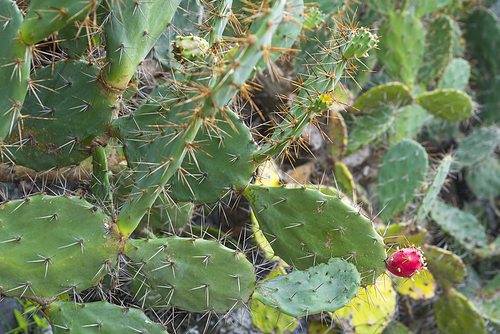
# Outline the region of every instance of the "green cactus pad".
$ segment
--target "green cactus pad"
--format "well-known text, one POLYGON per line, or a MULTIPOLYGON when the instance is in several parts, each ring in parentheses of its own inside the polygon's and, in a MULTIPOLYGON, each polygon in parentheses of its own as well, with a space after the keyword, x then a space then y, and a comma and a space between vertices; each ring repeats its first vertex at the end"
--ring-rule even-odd
POLYGON ((258 163, 262 163, 273 155, 282 153, 294 141, 299 138, 310 121, 330 108, 334 101, 329 93, 334 89, 341 78, 347 65, 360 60, 356 58, 367 55, 367 51, 376 47, 378 40, 368 29, 364 28, 348 30, 348 35, 338 39, 344 39, 344 43, 338 45, 338 41, 328 42, 333 50, 338 49, 338 52, 323 51, 322 59, 316 61, 309 69, 308 79, 301 85, 301 89, 297 97, 292 103, 289 111, 281 123, 275 127, 273 136, 255 153, 254 158, 258 163))
POLYGON ((101 0, 88 0, 84 1, 64 0, 31 0, 30 4, 24 21, 20 28, 20 36, 26 44, 32 45, 41 41, 56 31, 68 24, 76 20, 80 20, 86 17, 89 13, 97 8, 101 0))
POLYGON ((42 195, 38 195, 24 199, 6 203, 0 206, 0 227, 2 231, 0 237, 0 289, 3 294, 11 296, 19 296, 26 295, 41 298, 50 298, 63 293, 77 293, 93 286, 102 275, 106 274, 116 260, 117 246, 116 236, 109 218, 98 208, 80 198, 57 197, 42 195))
POLYGON ((450 288, 445 290, 440 296, 435 306, 434 311, 438 327, 442 333, 457 334, 468 333, 487 334, 485 322, 477 308, 461 294, 454 289, 450 288))
POLYGON ((333 258, 326 263, 320 264, 302 271, 296 270, 286 275, 280 275, 272 279, 259 283, 255 292, 253 298, 267 305, 272 306, 284 313, 294 317, 299 317, 306 316, 326 311, 333 312, 343 307, 356 295, 360 282, 360 275, 353 265, 337 258, 333 258))
POLYGON ((368 0, 370 1, 366 1, 368 8, 377 12, 383 15, 389 15, 394 12, 394 8, 395 2, 394 0, 368 0))
POLYGON ((380 136, 394 123, 396 110, 390 107, 382 107, 368 113, 366 115, 358 117, 349 133, 349 135, 346 153, 348 155, 360 149, 380 136))
POLYGON ((385 66, 385 72, 391 77, 395 79, 401 79, 405 84, 410 85, 414 83, 416 79, 418 71, 422 63, 425 50, 425 33, 422 23, 412 13, 406 12, 396 12, 388 17, 381 25, 378 33, 381 37, 377 54, 379 61, 385 66))
MULTIPOLYGON (((282 312, 271 306, 266 305, 256 299, 252 299, 250 303, 250 310, 252 317, 252 323, 264 333, 291 333, 300 323, 299 319, 282 313, 282 312)), ((276 277, 279 275, 287 275, 282 265, 277 265, 265 279, 268 280, 276 277)))
POLYGON ((411 3, 415 6, 415 14, 417 17, 421 17, 427 14, 433 13, 434 12, 449 4, 453 0, 418 0, 411 3))
POLYGON ((107 68, 104 73, 106 83, 117 89, 122 89, 126 88, 129 81, 138 66, 149 52, 160 35, 169 23, 174 15, 179 4, 180 0, 173 0, 169 1, 168 5, 162 0, 151 0, 145 1, 130 2, 126 7, 121 1, 112 1, 110 4, 110 16, 103 28, 106 40, 106 56, 109 63, 107 68))
MULTIPOLYGON (((97 47, 101 44, 101 40, 99 36, 99 32, 95 26, 101 26, 106 15, 98 10, 96 17, 97 21, 93 22, 90 16, 83 20, 73 22, 60 29, 57 34, 57 39, 59 47, 66 52, 69 57, 74 59, 81 58, 85 51, 92 47, 97 47)), ((104 11, 102 6, 98 8, 104 11)))
POLYGON ((428 114, 426 110, 417 104, 411 104, 397 110, 397 111, 393 127, 388 133, 389 141, 392 145, 397 143, 404 139, 414 139, 424 126, 428 119, 428 114))
POLYGON ((435 78, 438 77, 451 58, 452 52, 452 41, 453 21, 450 17, 442 15, 435 18, 428 26, 426 38, 426 50, 424 54, 423 62, 422 66, 419 70, 419 82, 426 84, 435 78))
POLYGON ((498 145, 500 140, 500 129, 496 126, 489 126, 485 127, 482 127, 468 135, 459 145, 457 150, 453 154, 455 161, 451 168, 462 168, 466 166, 471 166, 486 159, 487 157, 491 156, 498 145))
POLYGON ((396 321, 391 321, 393 322, 389 323, 382 333, 383 334, 413 334, 413 332, 408 329, 403 323, 396 321))
POLYGON ((304 20, 304 0, 288 0, 285 8, 284 15, 286 18, 279 25, 272 39, 271 47, 266 59, 262 58, 256 66, 256 70, 260 72, 267 68, 268 68, 268 62, 274 62, 284 53, 291 49, 293 45, 298 38, 302 30, 302 24, 304 20))
POLYGON ((438 82, 437 89, 453 89, 461 91, 465 91, 470 78, 471 72, 471 67, 469 63, 465 59, 459 58, 453 58, 447 65, 443 72, 441 77, 438 82))
POLYGON ((215 80, 211 80, 210 85, 211 92, 206 98, 200 112, 201 117, 212 117, 226 105, 231 101, 237 91, 243 88, 246 81, 255 74, 254 70, 260 60, 264 55, 264 49, 272 47, 272 37, 277 30, 282 19, 283 21, 286 4, 286 0, 274 1, 271 7, 260 15, 251 19, 252 23, 245 35, 251 43, 246 43, 228 53, 224 59, 226 61, 218 63, 218 68, 214 69, 216 73, 222 73, 215 80))
POLYGON ((361 110, 362 112, 366 109, 382 107, 389 105, 393 106, 397 108, 405 106, 412 102, 412 97, 408 88, 404 84, 397 82, 390 82, 372 88, 360 96, 357 100, 354 105, 355 108, 361 110))
POLYGON ((139 275, 135 275, 132 279, 129 285, 130 291, 135 300, 141 305, 143 309, 148 308, 156 310, 165 309, 166 305, 162 302, 164 297, 159 293, 151 289, 147 284, 144 278, 139 275))
POLYGON ((28 81, 31 61, 30 50, 18 39, 18 30, 23 21, 23 15, 14 2, 10 0, 2 0, 0 3, 0 17, 4 20, 3 27, 0 39, 2 46, 0 49, 0 77, 3 83, 0 87, 0 142, 5 141, 14 128, 18 119, 28 87, 28 81))
POLYGON ((57 301, 46 308, 45 311, 51 322, 54 334, 71 333, 89 333, 112 334, 119 333, 130 334, 134 333, 153 334, 158 333, 167 334, 160 324, 152 321, 139 309, 118 306, 104 301, 81 304, 76 304, 73 302, 67 302, 57 301))
POLYGON ((472 214, 451 206, 439 201, 435 201, 431 210, 431 218, 446 232, 456 239, 455 240, 468 250, 480 256, 487 246, 488 240, 484 227, 479 222, 472 214))
POLYGON ((484 67, 484 69, 495 75, 499 73, 500 67, 500 61, 498 55, 500 48, 500 19, 491 10, 484 8, 474 10, 467 18, 466 21, 466 32, 465 37, 479 66, 484 67))
MULTIPOLYGON (((104 130, 112 118, 114 110, 115 97, 108 95, 96 82, 96 75, 100 68, 83 61, 59 61, 52 66, 48 66, 36 71, 32 80, 43 80, 43 84, 47 89, 42 88, 38 93, 28 96, 23 106, 23 114, 30 117, 23 120, 22 139, 23 146, 14 153, 17 164, 38 170, 45 170, 55 167, 60 167, 76 164, 91 156, 90 148, 95 145, 94 141, 103 136, 104 130)), ((19 133, 17 130, 11 138, 11 142, 20 142, 19 133)))
POLYGON ((190 223, 194 208, 194 203, 190 202, 169 202, 169 201, 162 192, 157 198, 149 213, 144 216, 141 222, 142 226, 152 226, 155 228, 169 231, 175 233, 180 229, 186 226, 190 223))
POLYGON ((118 224, 122 232, 127 236, 133 232, 155 201, 158 195, 165 190, 164 185, 179 169, 188 150, 188 146, 192 144, 201 125, 202 121, 190 112, 191 105, 187 104, 176 106, 176 100, 163 98, 172 92, 161 86, 151 94, 151 100, 143 104, 132 114, 114 121, 112 125, 114 131, 119 135, 120 139, 125 145, 125 152, 127 160, 135 175, 133 187, 129 188, 130 193, 118 217, 118 224), (147 145, 147 149, 143 148, 147 145))
MULTIPOLYGON (((452 40, 452 51, 454 56, 457 57, 464 57, 465 51, 465 41, 463 37, 462 36, 462 30, 460 26, 457 21, 453 21, 452 40)), ((458 3, 460 2, 456 2, 454 3, 458 3)))
POLYGON ((452 157, 448 154, 441 162, 437 170, 432 178, 424 196, 417 210, 417 214, 415 220, 418 223, 423 223, 430 211, 434 202, 436 201, 441 190, 446 181, 446 178, 450 170, 452 162, 452 157))
POLYGON ((416 102, 418 103, 430 113, 439 118, 452 121, 461 121, 471 117, 474 115, 474 105, 470 96, 460 91, 451 89, 438 89, 430 92, 424 92, 416 97, 416 102))
POLYGON ((399 143, 391 146, 384 156, 381 163, 378 175, 379 207, 382 211, 380 217, 385 220, 391 218, 405 208, 407 204, 413 200, 421 187, 428 169, 428 155, 424 148, 418 143, 412 140, 405 139, 399 143))
POLYGON ((355 333, 364 333, 377 334, 381 333, 384 327, 391 321, 396 310, 396 293, 388 277, 383 276, 375 285, 359 289, 356 297, 345 307, 335 312, 334 317, 339 320, 342 327, 347 331, 351 331, 355 333))
POLYGON ((176 306, 191 312, 203 312, 207 310, 212 310, 217 313, 224 313, 236 307, 241 307, 250 297, 254 289, 255 279, 252 265, 241 252, 232 250, 215 241, 189 238, 170 237, 161 239, 145 240, 132 240, 127 246, 125 253, 130 258, 134 265, 144 277, 149 288, 161 294, 163 298, 162 304, 176 306))
POLYGON ((194 151, 192 155, 188 154, 184 160, 182 167, 185 171, 185 178, 175 174, 170 181, 171 196, 178 201, 195 201, 199 203, 205 203, 214 202, 230 194, 233 190, 237 190, 249 183, 256 168, 252 158, 257 146, 253 141, 248 128, 243 124, 235 113, 230 110, 226 110, 217 114, 215 121, 200 130, 194 141, 199 145, 199 149, 194 151))
POLYGON ((467 273, 467 269, 461 258, 457 255, 449 251, 436 246, 426 244, 422 247, 426 260, 427 267, 432 273, 439 285, 445 289, 450 288, 459 284, 463 281, 467 273))
POLYGON ((467 182, 474 194, 480 198, 486 198, 500 196, 500 163, 496 157, 488 156, 482 161, 472 166, 467 170, 466 175, 467 182))
POLYGON ((92 170, 91 179, 92 193, 92 197, 96 202, 100 203, 104 203, 108 204, 113 202, 113 195, 110 186, 110 182, 109 177, 111 173, 108 169, 108 165, 106 153, 106 149, 100 146, 92 147, 92 170))
POLYGON ((458 132, 460 123, 441 119, 435 117, 428 113, 427 121, 423 128, 421 139, 422 138, 425 140, 431 140, 444 141, 449 140, 455 136, 458 132))
POLYGON ((358 213, 358 210, 345 203, 338 196, 328 196, 316 190, 300 188, 268 187, 249 185, 243 193, 248 200, 263 232, 276 254, 286 262, 300 270, 306 269, 319 263, 325 263, 332 257, 342 258, 355 264, 363 279, 363 283, 370 284, 381 274, 385 271, 385 265, 383 261, 386 257, 382 237, 374 230, 370 220, 358 213))
POLYGON ((500 291, 500 273, 497 273, 489 282, 489 283, 484 286, 482 290, 482 294, 489 295, 494 295, 498 292, 500 291))

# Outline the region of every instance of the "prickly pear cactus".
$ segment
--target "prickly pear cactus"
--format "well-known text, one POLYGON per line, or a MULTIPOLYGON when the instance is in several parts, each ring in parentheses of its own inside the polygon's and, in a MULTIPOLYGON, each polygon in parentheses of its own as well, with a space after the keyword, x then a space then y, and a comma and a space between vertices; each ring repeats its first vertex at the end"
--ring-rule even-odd
POLYGON ((243 192, 250 202, 260 227, 273 248, 275 254, 294 267, 303 270, 320 263, 324 263, 333 257, 342 258, 354 264, 363 278, 362 282, 366 284, 372 284, 378 276, 384 272, 384 265, 383 261, 386 257, 382 239, 380 235, 375 231, 370 220, 359 213, 354 208, 343 202, 341 198, 325 195, 316 190, 301 188, 267 187, 251 185, 243 192), (300 198, 301 206, 293 205, 295 198, 300 198))
POLYGON ((386 219, 391 217, 403 209, 411 201, 415 198, 416 193, 422 186, 428 167, 428 158, 427 153, 423 147, 418 143, 412 140, 404 140, 399 143, 391 147, 383 157, 381 166, 378 175, 378 181, 380 209, 382 209, 381 216, 386 219))
POLYGON ((446 290, 440 297, 436 305, 435 312, 439 329, 444 332, 451 333, 461 333, 465 332, 482 333, 487 333, 484 320, 475 306, 462 295, 454 289, 451 288, 446 290), (450 321, 453 316, 453 318, 457 315, 457 321, 450 321))
POLYGON ((304 271, 295 271, 287 275, 280 275, 274 278, 259 284, 255 293, 254 298, 269 306, 273 306, 284 313, 296 317, 306 316, 306 315, 318 313, 322 310, 333 312, 345 306, 345 304, 355 296, 360 282, 360 275, 353 265, 339 259, 332 259, 325 263, 312 267, 304 271))
POLYGON ((388 16, 379 29, 379 35, 386 37, 381 39, 377 56, 380 62, 386 66, 386 72, 390 77, 401 80, 407 85, 412 85, 416 80, 419 69, 423 61, 423 57, 425 50, 425 34, 423 25, 412 13, 398 11, 388 15, 388 16))
POLYGON ((50 305, 46 310, 47 315, 52 319, 54 333, 76 332, 97 333, 116 333, 117 328, 122 333, 167 333, 161 325, 150 320, 144 313, 137 309, 122 307, 105 302, 97 302, 82 304, 76 304, 72 302, 62 302, 58 301, 50 305))
POLYGON ((53 332, 128 333, 192 332, 191 326, 222 333, 235 318, 243 333, 252 322, 264 332, 284 333, 309 327, 310 333, 349 331, 360 333, 429 332, 495 332, 500 326, 498 307, 499 204, 498 121, 498 4, 493 1, 345 1, 261 0, 255 1, 125 0, 0 0, 0 78, 0 299, 24 298, 50 322, 53 332), (285 185, 285 176, 298 175, 306 166, 310 170, 298 185, 285 185))
POLYGON ((136 240, 126 249, 126 253, 130 258, 135 271, 140 272, 149 287, 163 297, 162 304, 171 305, 195 312, 210 310, 220 313, 226 312, 235 307, 240 307, 249 300, 254 288, 255 280, 252 265, 241 252, 234 251, 221 245, 215 241, 174 237, 162 239, 155 239, 147 241, 136 240))
POLYGON ((2 255, 0 285, 0 293, 11 296, 30 296, 41 300, 45 299, 50 300, 58 295, 66 293, 76 294, 96 284, 100 277, 108 273, 115 264, 119 238, 116 226, 100 209, 82 199, 57 196, 38 195, 19 200, 5 203, 0 206, 0 223, 2 227, 0 238, 0 248, 2 255), (50 240, 47 244, 40 240, 50 240))

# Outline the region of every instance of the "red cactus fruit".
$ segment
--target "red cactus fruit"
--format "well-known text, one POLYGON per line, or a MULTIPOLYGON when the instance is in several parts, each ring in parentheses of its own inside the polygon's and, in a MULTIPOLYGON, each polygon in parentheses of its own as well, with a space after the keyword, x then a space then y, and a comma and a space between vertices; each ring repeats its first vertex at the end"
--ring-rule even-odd
POLYGON ((386 269, 393 274, 399 277, 411 277, 418 273, 425 265, 424 261, 424 257, 422 251, 418 248, 412 247, 400 249, 393 253, 386 261, 386 269))

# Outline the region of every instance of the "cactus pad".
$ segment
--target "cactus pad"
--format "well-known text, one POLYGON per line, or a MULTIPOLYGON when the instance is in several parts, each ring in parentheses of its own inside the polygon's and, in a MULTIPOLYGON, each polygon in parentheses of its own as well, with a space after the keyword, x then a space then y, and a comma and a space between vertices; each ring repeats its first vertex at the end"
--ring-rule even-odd
POLYGON ((395 281, 396 285, 396 289, 400 295, 404 296, 408 296, 415 300, 427 300, 433 298, 435 295, 437 287, 436 281, 430 271, 426 271, 409 279, 405 278, 400 278, 396 277, 395 281))
POLYGON ((438 82, 437 89, 453 89, 461 91, 465 91, 471 75, 471 67, 469 63, 464 59, 460 58, 454 58, 448 63, 441 76, 438 82))
POLYGON ((422 67, 419 70, 419 82, 426 84, 435 78, 438 77, 451 58, 452 50, 452 39, 453 23, 452 19, 444 15, 442 15, 435 18, 428 26, 426 38, 426 51, 424 55, 422 67))
POLYGON ((328 122, 329 136, 332 142, 328 142, 328 151, 335 161, 338 161, 342 159, 346 152, 347 145, 348 141, 348 133, 346 124, 342 115, 340 111, 336 109, 330 111, 330 115, 331 117, 328 122))
POLYGON ((334 258, 325 263, 310 268, 303 271, 297 270, 285 275, 280 275, 272 279, 263 282, 258 285, 254 295, 255 299, 267 305, 275 307, 282 312, 294 317, 300 317, 328 311, 333 312, 341 308, 356 295, 360 282, 360 278, 359 274, 354 266, 340 259, 334 258))
POLYGON ((404 139, 414 139, 421 130, 430 116, 425 109, 417 104, 411 104, 397 110, 397 111, 393 127, 388 133, 391 145, 399 142, 404 139))
POLYGON ((418 0, 413 2, 413 4, 415 7, 415 15, 418 17, 424 16, 424 15, 432 13, 449 4, 453 0, 440 0, 436 1, 430 0, 418 0))
POLYGON ((290 333, 294 331, 299 325, 299 321, 294 317, 284 314, 278 310, 270 306, 265 305, 257 300, 252 300, 250 304, 250 309, 252 316, 252 322, 258 329, 264 333, 290 333))
POLYGON ((485 248, 488 242, 487 236, 484 228, 472 214, 451 206, 439 201, 435 201, 431 210, 431 217, 443 230, 455 238, 457 242, 473 253, 481 253, 485 248))
POLYGON ((163 298, 163 304, 176 306, 191 312, 203 312, 207 310, 212 310, 217 313, 222 313, 234 308, 243 306, 254 290, 255 278, 252 265, 243 254, 223 246, 216 241, 175 237, 148 240, 134 240, 127 245, 126 254, 132 261, 137 270, 145 276, 146 282, 152 290, 160 293, 163 298))
POLYGON ((397 82, 389 82, 372 88, 360 96, 356 101, 354 105, 355 108, 361 110, 362 112, 368 109, 382 107, 389 105, 393 106, 397 108, 405 106, 412 102, 412 97, 408 88, 404 84, 397 82))
POLYGON ((500 196, 500 163, 496 157, 488 156, 486 159, 472 166, 467 170, 466 175, 467 182, 474 194, 480 198, 486 198, 500 196))
POLYGON ((148 214, 144 216, 141 222, 142 224, 147 226, 149 225, 155 228, 169 231, 175 233, 180 229, 186 226, 190 223, 194 208, 194 203, 190 202, 169 202, 169 201, 162 192, 158 197, 148 214))
POLYGON ((462 168, 465 166, 470 166, 482 161, 493 154, 494 151, 498 146, 500 139, 500 128, 493 126, 489 126, 487 127, 483 127, 473 132, 462 141, 457 149, 454 153, 455 163, 451 166, 454 168, 462 168))
POLYGON ((346 153, 348 155, 363 147, 376 139, 393 124, 395 117, 395 109, 390 107, 382 107, 372 111, 365 115, 358 118, 354 123, 353 127, 349 133, 349 135, 346 153))
POLYGON ((380 62, 386 66, 385 71, 389 76, 395 79, 401 79, 405 84, 410 85, 414 83, 416 79, 418 71, 422 63, 425 50, 425 33, 422 23, 412 13, 406 12, 396 12, 388 16, 388 17, 381 25, 378 33, 382 37, 379 44, 379 49, 377 56, 380 62))
POLYGON ((30 4, 24 21, 20 28, 20 36, 26 44, 32 45, 41 41, 56 31, 75 20, 80 20, 86 17, 89 13, 97 8, 101 0, 88 0, 84 1, 62 0, 31 0, 30 4))
POLYGON ((448 154, 441 162, 431 181, 419 206, 417 210, 417 214, 415 219, 417 223, 422 223, 429 213, 434 202, 436 201, 441 190, 446 181, 446 178, 450 170, 452 162, 452 157, 448 154))
POLYGON ((195 141, 199 145, 199 149, 195 148, 193 153, 185 158, 182 167, 188 175, 184 178, 179 175, 174 175, 170 181, 172 193, 172 197, 176 200, 185 202, 192 201, 199 203, 205 203, 214 202, 249 183, 257 166, 253 162, 252 155, 258 146, 253 141, 248 128, 242 123, 234 112, 226 110, 217 114, 215 122, 200 129, 195 141), (191 174, 197 178, 189 176, 191 174))
POLYGON ((415 334, 407 328, 403 323, 396 321, 391 321, 393 322, 389 323, 382 333, 383 334, 415 334))
POLYGON ((396 309, 396 293, 389 279, 384 275, 375 285, 359 289, 356 297, 345 307, 337 311, 334 316, 339 319, 342 326, 345 330, 357 333, 365 333, 376 334, 381 333, 384 327, 391 321, 396 309))
POLYGON ((434 311, 438 327, 442 333, 456 334, 467 333, 487 334, 485 322, 477 308, 462 295, 454 289, 452 288, 446 290, 440 296, 435 306, 434 311))
POLYGON ((442 248, 431 245, 424 245, 422 248, 426 255, 427 265, 429 269, 432 273, 439 285, 444 288, 450 288, 459 284, 463 281, 467 273, 467 269, 461 258, 455 254, 442 248))
POLYGON ((18 38, 18 30, 23 21, 23 15, 14 2, 10 0, 2 0, 0 3, 0 16, 4 22, 1 37, 2 46, 0 49, 0 77, 4 83, 0 87, 0 141, 5 141, 12 131, 18 119, 28 87, 28 81, 30 70, 31 59, 29 50, 18 38))
POLYGON ((426 239, 427 229, 414 224, 394 223, 388 226, 383 230, 384 242, 388 245, 394 245, 400 248, 406 247, 410 245, 419 246, 423 245, 426 239))
POLYGON ((370 1, 366 1, 368 8, 384 15, 388 15, 394 12, 394 1, 392 0, 368 0, 370 1))
POLYGON ((156 323, 151 320, 140 310, 126 307, 122 307, 105 302, 96 302, 81 304, 76 304, 73 302, 63 302, 59 301, 52 304, 45 310, 53 325, 54 334, 71 333, 90 333, 111 334, 118 333, 131 334, 135 333, 152 334, 168 334, 162 328, 161 324, 156 323))
POLYGON ((466 21, 466 32, 465 37, 472 51, 477 62, 483 66, 494 75, 500 72, 500 62, 497 54, 500 52, 500 20, 491 10, 484 8, 474 10, 467 18, 466 21))
POLYGON ((119 1, 112 1, 109 5, 110 15, 104 26, 104 30, 106 41, 106 55, 108 62, 108 68, 104 73, 105 77, 104 80, 113 87, 118 89, 122 89, 126 88, 129 81, 139 64, 149 52, 155 43, 157 39, 171 20, 175 13, 180 0, 170 0, 168 5, 162 0, 152 0, 148 1, 140 1, 131 3, 125 6, 119 1))
POLYGON ((440 89, 429 92, 426 92, 421 94, 416 97, 416 102, 418 103, 430 113, 439 118, 452 121, 461 121, 471 117, 474 115, 474 105, 470 96, 460 91, 451 89, 440 89))
POLYGON ((381 219, 387 219, 392 217, 403 209, 410 202, 414 199, 416 194, 421 187, 428 169, 428 158, 427 153, 423 147, 418 143, 412 140, 404 140, 394 145, 387 151, 382 160, 378 175, 379 207, 384 210, 381 213, 381 219))
POLYGON ((43 80, 43 84, 46 88, 35 94, 28 95, 23 106, 24 114, 31 117, 24 119, 21 140, 18 133, 13 134, 11 141, 20 141, 24 144, 15 154, 16 162, 24 166, 38 170, 45 170, 55 167, 66 166, 79 163, 91 155, 90 147, 95 145, 94 141, 99 141, 98 137, 103 137, 105 127, 110 122, 113 115, 115 99, 107 94, 96 82, 99 68, 84 61, 59 61, 52 66, 48 66, 36 71, 32 79, 37 80, 43 80))
POLYGON ((57 197, 42 195, 38 195, 24 199, 6 203, 0 206, 0 227, 2 231, 0 238, 0 251, 2 259, 0 263, 0 282, 2 294, 18 296, 26 295, 49 298, 62 293, 77 293, 93 286, 101 276, 107 273, 115 261, 118 240, 112 224, 100 209, 79 198, 57 197))
POLYGON ((363 278, 363 283, 370 284, 385 270, 384 261, 386 256, 382 238, 373 228, 370 220, 358 213, 358 210, 345 203, 338 196, 328 196, 316 190, 300 188, 268 187, 249 185, 244 193, 250 204, 264 234, 271 244, 275 254, 298 269, 303 270, 320 263, 326 263, 332 256, 348 260, 355 265, 363 278), (302 203, 298 207, 295 203, 302 203))

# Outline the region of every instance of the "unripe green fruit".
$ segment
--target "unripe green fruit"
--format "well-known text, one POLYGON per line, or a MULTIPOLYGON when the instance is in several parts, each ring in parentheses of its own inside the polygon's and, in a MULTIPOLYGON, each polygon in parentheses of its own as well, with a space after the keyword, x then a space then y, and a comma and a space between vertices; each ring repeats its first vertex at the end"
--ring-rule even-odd
POLYGON ((197 59, 202 58, 206 55, 209 49, 209 45, 207 41, 202 38, 195 36, 184 37, 182 36, 177 36, 177 40, 172 42, 173 49, 172 51, 174 54, 176 60, 180 62, 189 61, 193 61, 197 59))

